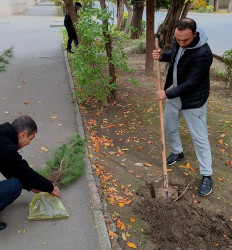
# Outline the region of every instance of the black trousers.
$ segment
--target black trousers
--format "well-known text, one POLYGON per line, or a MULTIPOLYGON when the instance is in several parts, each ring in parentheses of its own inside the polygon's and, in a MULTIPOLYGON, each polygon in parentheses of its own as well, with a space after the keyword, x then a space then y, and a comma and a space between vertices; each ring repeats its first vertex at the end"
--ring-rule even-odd
POLYGON ((73 26, 69 26, 71 27, 66 27, 66 28, 68 35, 67 50, 71 50, 71 46, 73 40, 74 42, 74 44, 77 48, 78 44, 78 40, 76 32, 73 26))

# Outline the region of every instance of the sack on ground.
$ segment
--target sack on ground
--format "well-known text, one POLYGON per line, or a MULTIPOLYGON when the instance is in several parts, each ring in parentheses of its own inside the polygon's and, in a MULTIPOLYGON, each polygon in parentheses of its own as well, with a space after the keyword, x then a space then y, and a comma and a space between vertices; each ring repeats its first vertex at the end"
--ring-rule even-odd
POLYGON ((39 193, 34 195, 32 200, 29 206, 29 213, 28 220, 45 220, 50 219, 65 218, 69 216, 66 210, 66 209, 62 203, 59 198, 46 192, 41 192, 39 193))

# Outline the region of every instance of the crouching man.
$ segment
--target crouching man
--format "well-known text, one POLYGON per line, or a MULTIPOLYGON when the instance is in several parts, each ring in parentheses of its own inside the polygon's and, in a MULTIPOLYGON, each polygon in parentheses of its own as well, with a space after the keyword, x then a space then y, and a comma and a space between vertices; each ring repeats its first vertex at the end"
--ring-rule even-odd
MULTIPOLYGON (((22 156, 18 152, 18 150, 29 144, 35 136, 37 132, 37 126, 34 120, 30 116, 24 115, 15 119, 11 124, 7 122, 3 124, 0 124, 0 171, 6 179, 0 182, 0 212, 6 207, 16 200, 20 195, 23 188, 29 191, 33 191, 34 193, 43 192, 48 192, 60 198, 60 191, 58 187, 53 185, 53 183, 36 172, 29 166, 26 160, 22 159, 22 156)), ((6 223, 0 221, 0 230, 6 229, 6 223)))

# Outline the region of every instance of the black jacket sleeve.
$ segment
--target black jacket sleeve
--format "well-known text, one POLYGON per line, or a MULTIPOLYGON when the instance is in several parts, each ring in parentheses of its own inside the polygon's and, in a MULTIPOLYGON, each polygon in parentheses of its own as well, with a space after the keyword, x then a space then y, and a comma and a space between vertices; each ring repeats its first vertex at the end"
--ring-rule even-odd
POLYGON ((170 62, 171 58, 171 53, 172 55, 171 50, 170 50, 166 52, 162 52, 162 57, 160 61, 166 62, 170 62))
POLYGON ((2 174, 7 178, 18 178, 22 183, 23 188, 29 191, 32 189, 35 189, 44 192, 52 192, 54 188, 54 187, 51 181, 45 178, 33 170, 28 164, 26 160, 22 159, 22 156, 16 151, 11 151, 10 154, 6 155, 5 168, 6 171, 2 171, 2 174))

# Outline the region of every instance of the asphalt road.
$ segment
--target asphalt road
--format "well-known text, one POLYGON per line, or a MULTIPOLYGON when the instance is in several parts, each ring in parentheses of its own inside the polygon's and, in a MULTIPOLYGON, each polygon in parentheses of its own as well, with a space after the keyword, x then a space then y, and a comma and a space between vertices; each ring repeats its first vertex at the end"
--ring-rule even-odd
MULTIPOLYGON (((232 14, 225 14, 203 13, 198 13, 188 12, 188 16, 196 21, 198 26, 199 27, 204 30, 204 31, 208 37, 208 42, 214 54, 221 56, 224 52, 224 51, 232 49, 232 14)), ((155 31, 157 31, 158 26, 163 22, 166 16, 167 12, 165 11, 159 11, 155 13, 155 31)), ((116 6, 111 3, 107 3, 107 6, 112 13, 113 23, 116 23, 117 18, 116 17, 116 6)), ((146 20, 146 10, 144 8, 143 19, 146 20)), ((100 4, 98 2, 94 2, 96 7, 100 8, 100 4)), ((127 12, 126 7, 124 12, 127 12)))

